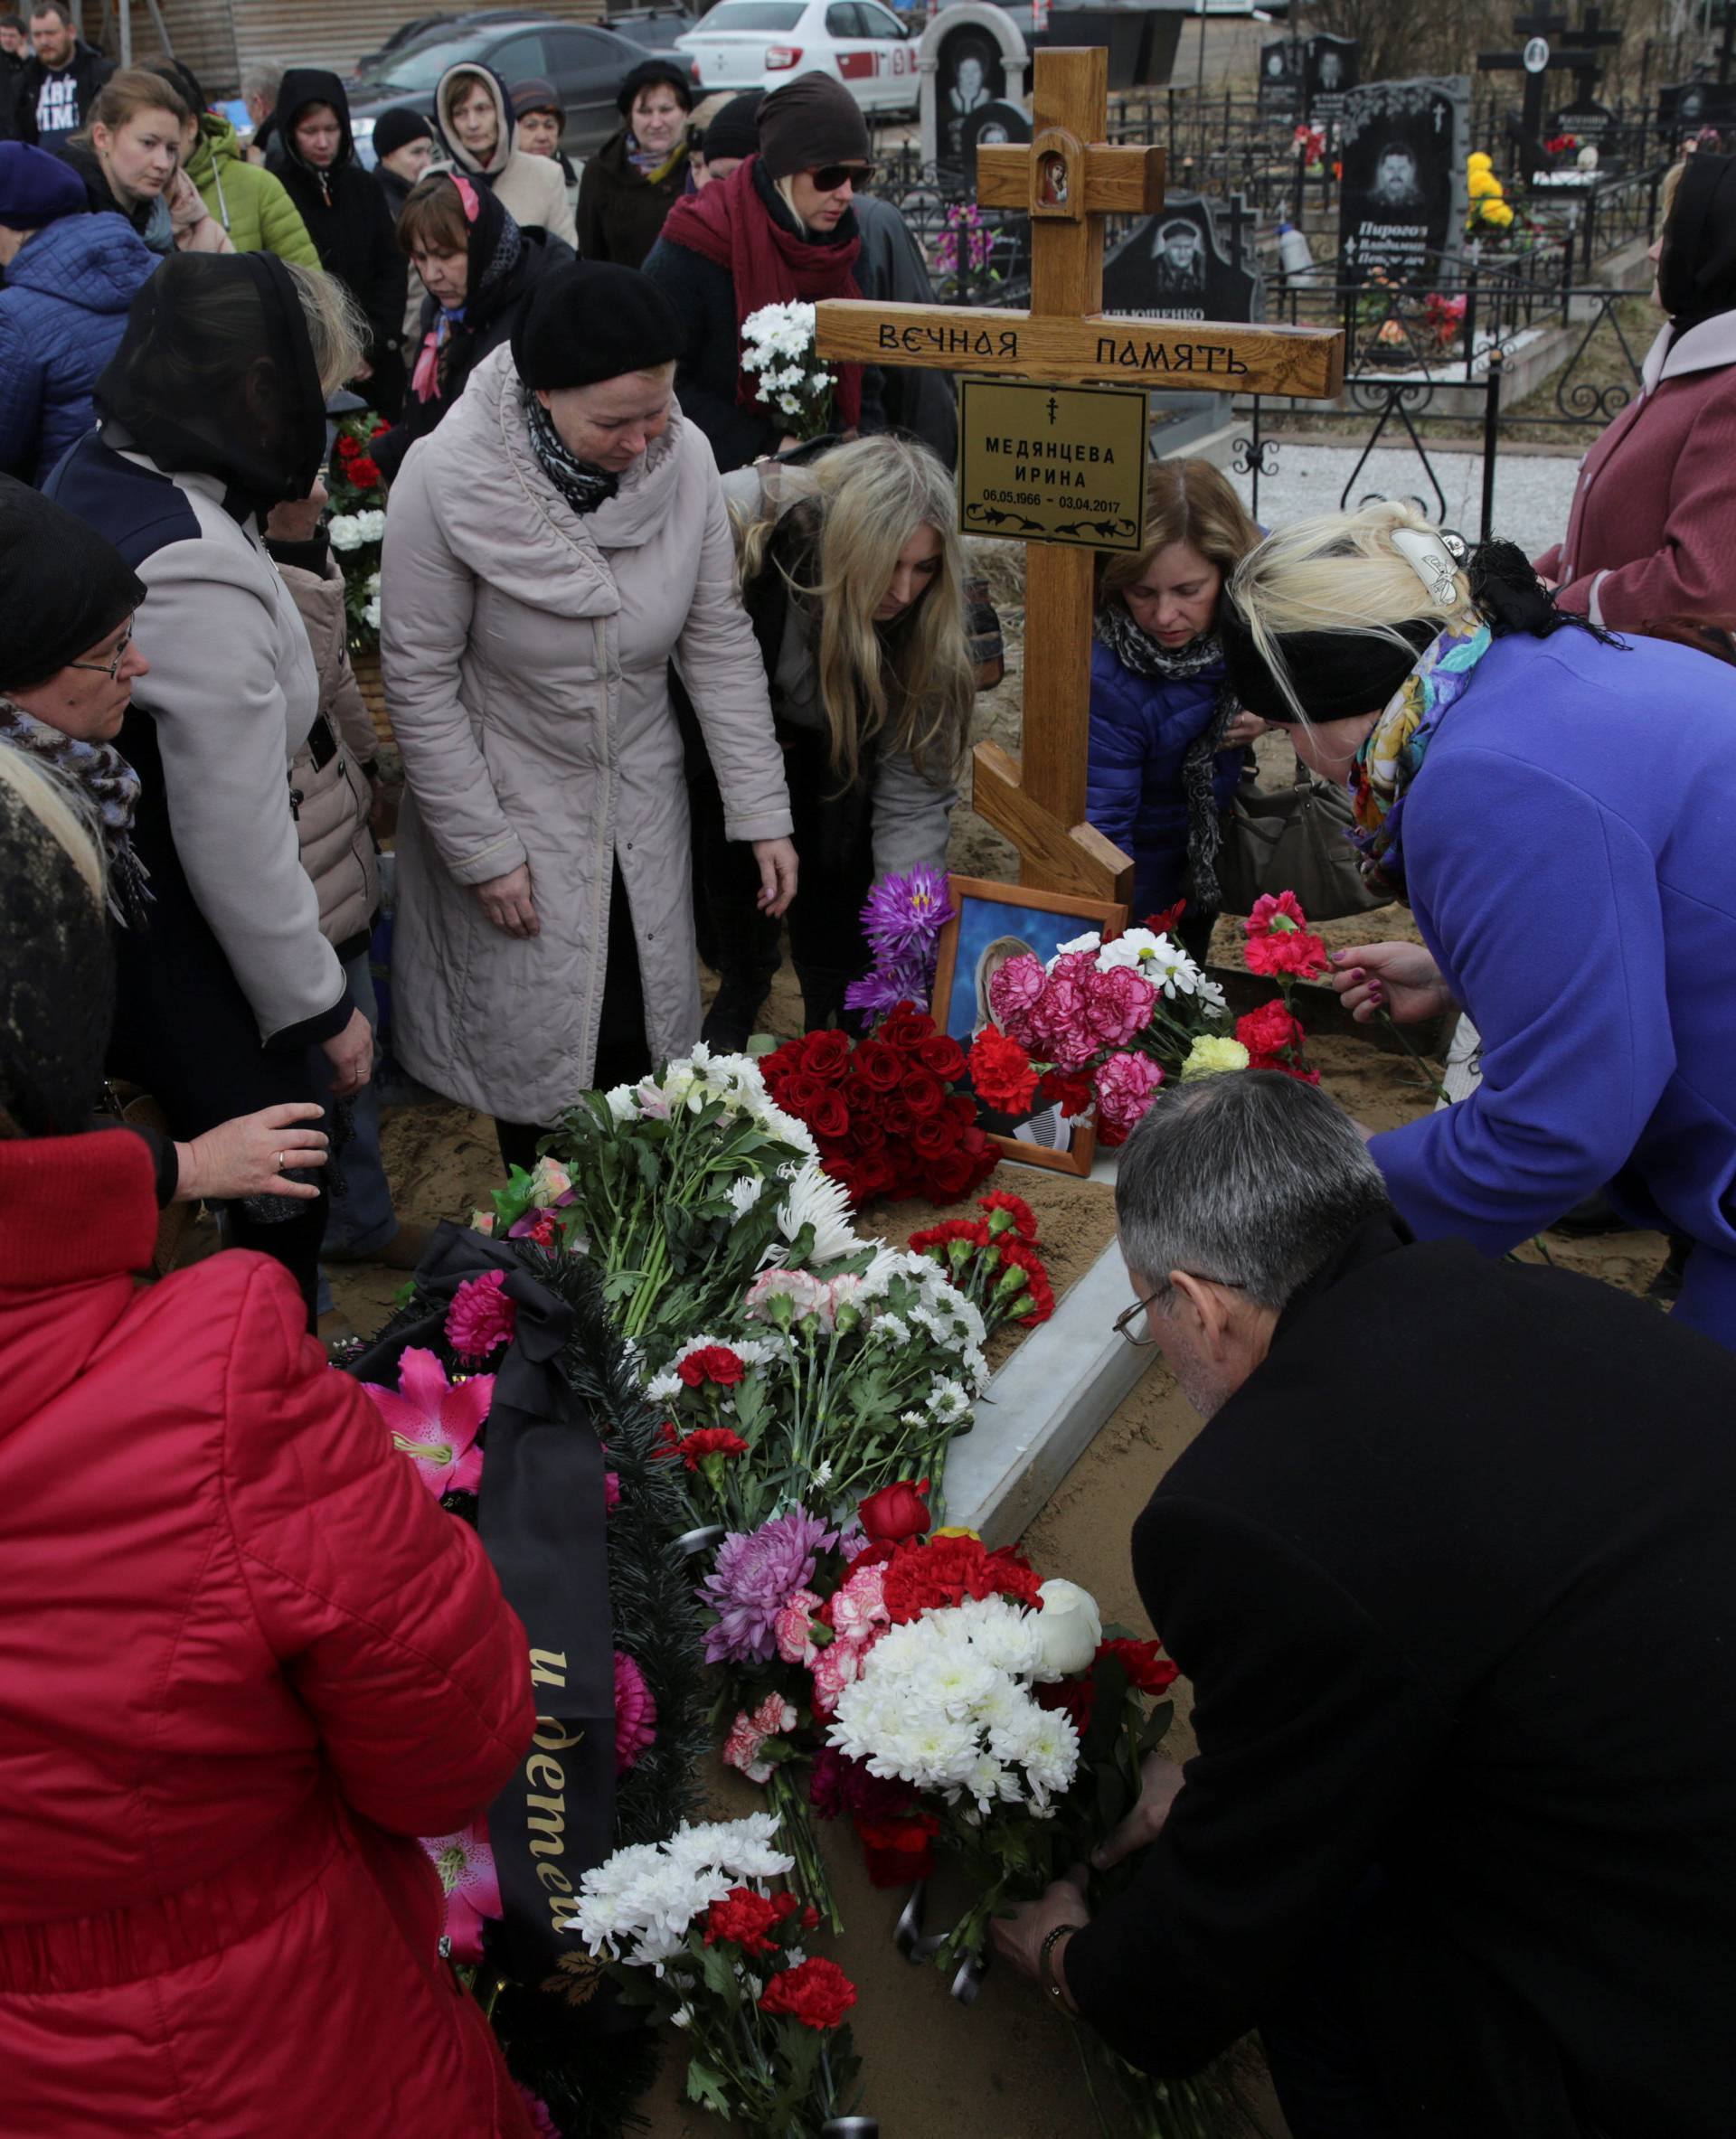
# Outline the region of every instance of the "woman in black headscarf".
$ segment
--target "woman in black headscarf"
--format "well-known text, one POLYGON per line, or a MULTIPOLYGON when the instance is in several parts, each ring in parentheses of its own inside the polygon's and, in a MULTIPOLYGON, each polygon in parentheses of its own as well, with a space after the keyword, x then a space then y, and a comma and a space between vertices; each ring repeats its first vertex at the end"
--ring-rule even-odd
POLYGON ((559 259, 571 260, 571 249, 540 228, 523 231, 491 189, 449 169, 427 175, 413 188, 398 219, 398 240, 426 290, 410 356, 410 374, 403 417, 371 450, 389 479, 395 475, 409 447, 435 429, 456 401, 472 371, 489 353, 510 341, 544 272, 559 259))
POLYGON ((1736 617, 1736 158, 1699 153, 1667 174, 1662 192, 1665 221, 1650 256, 1657 268, 1654 298, 1669 317, 1644 361, 1640 391, 1603 433, 1582 466, 1564 541, 1536 560, 1536 570, 1557 589, 1559 605, 1615 629, 1679 639, 1731 660, 1736 617))
MULTIPOLYGON (((318 677, 294 601, 263 550, 259 523, 273 504, 309 494, 325 457, 325 395, 353 373, 360 344, 355 312, 332 278, 263 253, 170 259, 135 299, 121 345, 94 391, 99 422, 57 468, 49 493, 111 541, 143 584, 133 638, 146 663, 115 745, 141 783, 130 837, 150 882, 149 924, 120 938, 111 1069, 157 1096, 177 1137, 189 1138, 237 1114, 354 1091, 371 1075, 372 1033, 321 931, 314 887, 300 864, 288 769, 316 714, 318 677)), ((262 1194, 231 1206, 231 1240, 277 1256, 303 1286, 311 1321, 326 1201, 262 1194)))

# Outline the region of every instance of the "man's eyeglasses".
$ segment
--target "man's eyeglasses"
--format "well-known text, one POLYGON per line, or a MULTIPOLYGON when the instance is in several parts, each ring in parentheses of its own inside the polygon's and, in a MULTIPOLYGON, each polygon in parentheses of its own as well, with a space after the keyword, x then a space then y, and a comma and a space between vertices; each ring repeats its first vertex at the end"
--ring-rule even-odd
POLYGON ((838 164, 813 169, 808 175, 816 189, 822 193, 835 192, 849 180, 858 191, 871 184, 875 176, 876 167, 873 165, 854 165, 838 164))
POLYGON ((123 664, 131 646, 135 629, 130 623, 116 645, 111 659, 107 662, 73 661, 64 664, 66 667, 107 674, 111 682, 118 682, 119 669, 123 664))
MULTIPOLYGON (((1150 1295, 1134 1302, 1117 1317, 1112 1324, 1113 1332, 1133 1347, 1143 1348, 1156 1344, 1156 1340, 1148 1328, 1144 1334, 1136 1334, 1133 1325, 1136 1318, 1175 1288, 1166 1286, 1150 1295)), ((1241 1282, 1207 1277, 1195 1273, 1184 1274, 1199 1277, 1201 1282, 1218 1285, 1227 1289, 1241 1290, 1246 1288, 1241 1282)))

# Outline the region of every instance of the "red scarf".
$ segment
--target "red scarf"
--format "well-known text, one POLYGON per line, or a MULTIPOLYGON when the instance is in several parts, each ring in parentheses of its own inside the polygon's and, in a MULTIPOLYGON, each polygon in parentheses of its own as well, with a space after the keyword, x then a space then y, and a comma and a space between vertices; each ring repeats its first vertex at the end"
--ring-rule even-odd
MULTIPOLYGON (((861 297, 853 271, 862 246, 859 236, 842 243, 817 242, 786 228, 769 210, 754 182, 760 158, 748 157, 728 179, 676 200, 663 225, 662 236, 730 271, 732 280, 738 327, 752 312, 768 304, 861 297)), ((838 365, 835 395, 840 429, 855 429, 861 414, 862 367, 854 363, 838 365)), ((738 369, 737 400, 745 407, 759 404, 758 382, 750 373, 738 369)))

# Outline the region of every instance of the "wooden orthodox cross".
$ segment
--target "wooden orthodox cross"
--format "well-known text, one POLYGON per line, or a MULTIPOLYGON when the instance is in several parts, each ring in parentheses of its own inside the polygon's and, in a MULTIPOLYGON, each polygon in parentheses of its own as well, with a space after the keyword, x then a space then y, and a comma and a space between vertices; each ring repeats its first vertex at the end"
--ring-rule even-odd
MULTIPOLYGON (((1034 57, 1033 139, 1029 146, 984 146, 977 150, 977 196, 983 205, 1029 211, 1033 218, 1031 310, 826 300, 817 306, 817 353, 829 360, 980 372, 1056 385, 1106 382, 1330 399, 1342 389, 1344 335, 1336 330, 1111 317, 1101 315, 1105 215, 1156 213, 1164 204, 1165 155, 1162 149, 1108 145, 1107 52, 1098 48, 1040 50, 1034 57)), ((1022 760, 986 741, 975 750, 974 806, 1017 846, 1025 886, 1125 902, 1131 897, 1132 861, 1086 821, 1090 660, 1094 590, 1092 550, 1048 541, 1033 542, 1028 558, 1022 760)))

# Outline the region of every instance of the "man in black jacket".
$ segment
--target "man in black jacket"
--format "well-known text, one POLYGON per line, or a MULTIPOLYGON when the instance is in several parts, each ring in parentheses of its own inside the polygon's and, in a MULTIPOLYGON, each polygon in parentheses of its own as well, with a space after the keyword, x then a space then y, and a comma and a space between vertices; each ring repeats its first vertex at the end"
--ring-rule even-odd
POLYGON ((85 121, 95 96, 114 71, 114 64, 77 34, 69 0, 42 0, 32 8, 30 22, 33 53, 19 71, 14 90, 14 120, 15 137, 56 152, 85 121))
POLYGON ((1117 1192, 1122 1244, 1146 1330, 1209 1423, 1159 1486, 1133 1531, 1134 1569, 1151 1622, 1194 1686, 1197 1755, 1184 1773, 1154 1762, 1139 1811, 1098 1855, 1100 1868, 1148 1843, 1093 1916, 1080 1884, 1066 1880, 996 1930, 1003 1951, 1146 2070, 1187 2074, 1259 2024, 1295 2139, 1724 2139, 1736 2111, 1736 1362, 1638 1301, 1562 1271, 1489 1263, 1461 1241, 1410 1242, 1351 1125, 1316 1089, 1265 1071, 1182 1087, 1152 1110, 1124 1155, 1117 1192))

